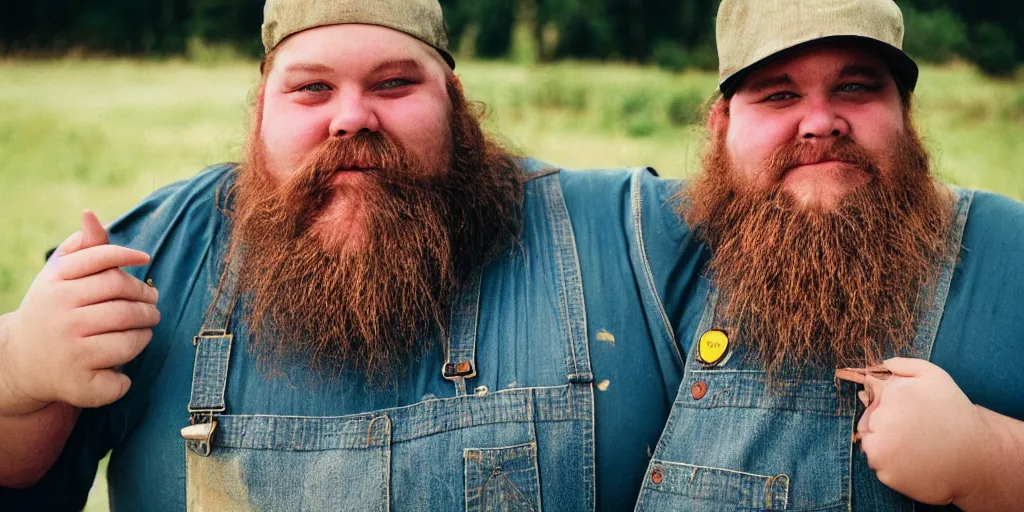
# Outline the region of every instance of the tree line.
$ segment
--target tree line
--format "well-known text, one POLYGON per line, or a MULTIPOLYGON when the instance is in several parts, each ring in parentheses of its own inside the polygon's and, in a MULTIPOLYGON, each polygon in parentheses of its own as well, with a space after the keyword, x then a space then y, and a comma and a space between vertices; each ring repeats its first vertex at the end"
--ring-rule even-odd
MULTIPOLYGON (((713 69, 717 66, 714 47, 714 17, 720 0, 442 0, 453 51, 464 56, 511 59, 528 62, 573 58, 655 63, 669 69, 699 68, 713 69)), ((40 0, 9 3, 0 19, 0 55, 29 56, 75 53, 144 56, 190 55, 211 47, 228 48, 241 55, 258 56, 262 50, 259 37, 263 0, 40 0)), ((958 57, 973 62, 989 74, 1011 74, 1024 60, 1024 2, 1000 0, 899 0, 907 24, 906 50, 919 61, 942 63, 958 57)))

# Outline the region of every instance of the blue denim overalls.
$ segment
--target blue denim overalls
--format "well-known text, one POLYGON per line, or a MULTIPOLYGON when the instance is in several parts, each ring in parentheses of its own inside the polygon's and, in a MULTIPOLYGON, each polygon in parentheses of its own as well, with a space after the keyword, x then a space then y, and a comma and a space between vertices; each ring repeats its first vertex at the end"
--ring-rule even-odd
MULTIPOLYGON (((718 364, 706 365, 698 361, 699 338, 710 329, 722 329, 734 337, 735 327, 716 315, 717 293, 713 286, 709 288, 704 313, 690 347, 685 374, 664 431, 650 463, 636 509, 646 511, 671 510, 702 511, 771 510, 819 511, 876 510, 913 510, 915 504, 879 482, 867 464, 864 454, 851 443, 859 413, 864 411, 856 396, 857 384, 834 381, 832 369, 807 370, 798 377, 791 372, 777 378, 774 389, 767 389, 765 375, 758 359, 744 357, 742 341, 731 339, 729 352, 718 364)), ((958 257, 961 239, 974 192, 958 189, 953 191, 957 200, 948 256, 940 265, 940 273, 932 298, 924 301, 911 351, 911 356, 929 359, 958 257)))
POLYGON ((321 417, 232 414, 232 397, 227 395, 232 350, 241 350, 229 324, 235 295, 234 274, 229 270, 195 340, 195 363, 188 411, 193 422, 181 432, 185 438, 188 510, 478 510, 539 511, 543 505, 552 510, 592 510, 594 506, 594 460, 593 387, 582 285, 575 241, 556 172, 531 173, 524 190, 531 198, 525 237, 531 239, 529 252, 520 249, 475 273, 460 292, 453 304, 449 339, 443 340, 445 360, 436 370, 436 378, 448 379, 455 392, 448 398, 427 397, 411 405, 346 416, 321 417), (524 352, 553 354, 535 369, 558 385, 499 387, 497 373, 514 372, 524 352), (539 308, 522 311, 523 305, 492 292, 521 275, 548 276, 537 280, 536 288, 550 287, 550 292, 538 293, 539 308), (504 320, 523 317, 547 330, 546 340, 520 340, 504 320), (484 349, 499 353, 497 369, 489 368, 484 349), (502 329, 484 331, 484 315, 492 315, 491 325, 502 325, 502 329))

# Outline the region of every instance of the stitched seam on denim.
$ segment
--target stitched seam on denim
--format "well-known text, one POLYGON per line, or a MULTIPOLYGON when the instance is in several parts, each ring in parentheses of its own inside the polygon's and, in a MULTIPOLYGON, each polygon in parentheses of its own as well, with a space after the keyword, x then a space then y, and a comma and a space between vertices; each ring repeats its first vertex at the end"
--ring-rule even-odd
POLYGON ((653 275, 647 255, 643 231, 643 203, 641 191, 641 181, 646 168, 635 168, 631 177, 631 195, 632 219, 637 240, 636 241, 637 248, 651 297, 663 324, 672 349, 681 367, 685 367, 685 361, 680 350, 673 328, 658 294, 653 275))
POLYGON ((391 452, 390 448, 391 442, 391 435, 392 431, 390 419, 389 417, 385 416, 386 420, 386 425, 385 423, 387 439, 385 443, 386 449, 383 450, 384 452, 385 463, 382 469, 383 474, 381 479, 384 483, 384 497, 382 510, 386 511, 390 511, 390 489, 391 483, 390 479, 391 473, 391 452))
MULTIPOLYGON (((850 442, 846 454, 846 460, 842 468, 842 473, 846 477, 842 479, 840 493, 840 500, 845 503, 848 509, 852 509, 852 503, 854 475, 854 462, 856 455, 854 452, 854 443, 850 442)), ((850 415, 847 433, 852 433, 856 431, 857 414, 850 415)))
POLYGON ((473 480, 470 475, 470 464, 467 463, 466 458, 470 449, 465 448, 463 449, 464 471, 464 496, 465 510, 468 511, 472 510, 471 505, 479 495, 477 492, 474 497, 472 490, 476 490, 472 486, 473 480))
POLYGON ((202 337, 196 338, 196 351, 194 365, 192 387, 189 405, 189 412, 202 411, 221 411, 225 409, 225 392, 231 345, 231 335, 224 336, 202 337))
POLYGON ((213 300, 205 312, 200 332, 215 330, 222 330, 226 335, 228 332, 228 326, 231 314, 235 305, 237 286, 237 261, 230 261, 223 271, 217 285, 213 300))
MULTIPOLYGON (((219 415, 218 435, 214 439, 214 446, 261 449, 289 449, 301 451, 314 451, 332 449, 357 449, 366 447, 366 428, 372 420, 386 414, 390 418, 392 444, 459 429, 487 424, 573 421, 588 420, 593 401, 584 395, 567 393, 575 385, 545 390, 518 388, 511 394, 506 392, 490 394, 485 398, 471 396, 445 399, 361 415, 334 417, 294 417, 262 415, 219 415), (296 430, 302 430, 306 445, 296 446, 293 442, 296 430)), ((371 444, 377 446, 381 442, 374 438, 371 444)))
MULTIPOLYGON (((689 362, 690 357, 695 360, 697 343, 691 343, 687 356, 687 360, 683 366, 683 376, 664 428, 655 447, 654 452, 647 468, 648 478, 655 464, 664 451, 682 434, 677 432, 679 415, 688 414, 685 408, 676 406, 681 403, 681 397, 685 396, 686 389, 689 385, 689 374, 699 367, 695 362, 689 362)), ((713 310, 716 297, 715 289, 712 284, 708 289, 705 299, 704 311, 697 327, 696 339, 703 330, 710 326, 711 322, 708 311, 713 310)), ((645 486, 638 501, 637 510, 639 510, 647 491, 645 486)))
POLYGON ((949 251, 941 265, 938 279, 929 306, 922 316, 922 328, 914 339, 914 348, 917 356, 929 361, 941 321, 951 285, 952 279, 959 257, 963 234, 973 197, 973 191, 962 189, 958 187, 949 187, 957 195, 956 216, 950 234, 949 251))
POLYGON ((526 458, 529 467, 516 470, 508 471, 503 469, 500 474, 511 489, 526 503, 536 503, 539 511, 540 503, 540 485, 537 446, 536 442, 530 442, 500 447, 475 448, 463 448, 466 510, 475 510, 481 508, 479 501, 483 499, 485 490, 493 477, 495 473, 486 471, 487 467, 492 467, 498 464, 502 464, 506 461, 526 458), (533 500, 526 496, 523 491, 507 475, 528 472, 534 473, 532 482, 536 492, 533 500), (467 456, 471 453, 477 454, 472 459, 467 456))
POLYGON ((226 410, 226 390, 233 337, 228 331, 230 316, 235 305, 237 282, 237 265, 231 261, 221 275, 212 305, 204 314, 200 335, 210 330, 220 329, 223 333, 218 336, 198 336, 194 338, 196 355, 194 362, 192 386, 188 408, 190 412, 207 410, 220 411, 226 410))
POLYGON ((562 170, 558 168, 549 168, 533 173, 527 173, 524 179, 524 183, 528 183, 537 179, 557 174, 562 170))
MULTIPOLYGON (((759 509, 754 503, 762 503, 770 497, 768 482, 781 475, 764 475, 710 466, 706 466, 652 459, 652 465, 662 469, 662 480, 659 484, 652 483, 651 471, 645 476, 644 489, 674 494, 697 500, 731 503, 735 501, 740 508, 759 509), (753 503, 750 507, 742 506, 747 502, 753 503), (711 496, 706 494, 709 490, 713 491, 711 496)), ((782 474, 789 481, 788 475, 782 474)))
POLYGON ((554 237, 555 252, 557 264, 559 295, 559 307, 564 323, 566 338, 562 341, 568 341, 569 357, 570 364, 568 368, 568 375, 572 376, 578 372, 578 365, 574 343, 574 335, 570 307, 570 293, 567 282, 568 272, 566 260, 567 255, 564 250, 565 236, 563 231, 565 227, 562 215, 568 216, 567 210, 563 210, 564 204, 557 204, 557 199, 561 199, 560 188, 560 175, 559 180, 546 182, 545 193, 548 197, 547 205, 550 211, 549 219, 554 237))
MULTIPOLYGON (((569 327, 567 322, 568 314, 566 310, 565 301, 564 265, 561 252, 558 246, 560 239, 558 235, 557 223, 554 217, 556 213, 552 205, 553 188, 549 179, 537 185, 540 189, 538 194, 544 214, 544 218, 551 231, 551 246, 554 252, 553 257, 555 272, 558 318, 558 330, 563 349, 564 364, 567 375, 571 375, 575 368, 573 360, 572 347, 566 345, 565 341, 570 339, 571 335, 568 331, 569 327)), ((554 183, 560 183, 560 179, 554 183)))
POLYGON ((594 510, 596 506, 597 487, 596 484, 596 448, 595 423, 596 421, 593 382, 587 388, 588 398, 590 402, 589 412, 589 416, 583 426, 583 435, 590 439, 590 452, 586 458, 587 463, 584 469, 585 473, 586 483, 592 491, 589 496, 589 501, 587 504, 587 510, 594 510))
POLYGON ((536 442, 531 441, 531 442, 494 447, 479 447, 467 448, 464 450, 473 450, 481 453, 481 455, 486 454, 493 456, 491 452, 506 451, 513 452, 513 458, 521 457, 524 455, 536 455, 536 442), (521 454, 518 452, 526 452, 525 454, 521 454))
POLYGON ((589 357, 588 337, 586 331, 587 320, 581 278, 581 271, 573 229, 561 188, 561 181, 542 181, 542 194, 545 199, 548 220, 554 239, 560 314, 564 323, 561 330, 566 336, 564 341, 568 341, 567 368, 569 381, 573 381, 581 378, 586 381, 593 380, 589 357))
POLYGON ((681 468, 693 468, 717 471, 750 477, 761 478, 769 478, 776 475, 762 475, 758 474, 715 467, 713 466, 704 466, 692 464, 653 459, 651 461, 661 466, 675 466, 681 468))
MULTIPOLYGON (((476 352, 482 270, 478 268, 472 272, 465 286, 452 306, 449 334, 444 341, 446 356, 446 364, 470 361, 475 372, 476 368, 475 352, 476 352)), ((466 394, 465 378, 456 378, 454 383, 456 387, 456 395, 461 396, 466 394)))

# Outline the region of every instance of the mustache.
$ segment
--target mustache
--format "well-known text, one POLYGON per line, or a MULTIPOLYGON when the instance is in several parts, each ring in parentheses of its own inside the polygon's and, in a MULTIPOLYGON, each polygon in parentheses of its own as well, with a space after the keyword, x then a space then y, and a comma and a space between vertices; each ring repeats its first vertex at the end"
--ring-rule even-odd
POLYGON ((838 161, 857 168, 872 176, 880 176, 880 167, 877 161, 867 150, 860 146, 849 136, 843 136, 835 139, 831 142, 790 142, 775 150, 766 161, 765 169, 773 184, 780 182, 786 173, 797 166, 817 163, 827 161, 838 161))
POLYGON ((377 132, 363 132, 349 138, 330 138, 321 143, 311 151, 280 190, 280 202, 282 213, 293 219, 292 228, 296 234, 305 229, 310 223, 326 206, 339 187, 332 182, 339 172, 360 172, 363 187, 385 187, 407 181, 413 175, 419 175, 415 160, 408 151, 383 133, 377 132))

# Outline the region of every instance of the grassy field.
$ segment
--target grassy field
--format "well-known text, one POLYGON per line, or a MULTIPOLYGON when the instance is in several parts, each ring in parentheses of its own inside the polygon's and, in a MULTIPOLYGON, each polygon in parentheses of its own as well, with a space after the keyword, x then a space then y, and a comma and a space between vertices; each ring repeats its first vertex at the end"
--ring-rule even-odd
MULTIPOLYGON (((201 66, 184 62, 70 61, 49 62, 0 61, 0 312, 14 310, 41 265, 44 251, 76 230, 81 209, 92 208, 108 222, 159 186, 191 175, 208 164, 237 158, 242 143, 249 98, 257 76, 255 63, 240 62, 201 66)), ((491 106, 490 124, 510 145, 533 156, 567 167, 654 166, 665 176, 684 177, 697 167, 702 132, 693 125, 695 108, 714 90, 715 76, 704 73, 672 74, 644 67, 566 63, 543 67, 517 67, 500 63, 460 62, 458 70, 470 96, 491 106)), ((946 181, 1024 198, 1024 76, 1014 81, 987 80, 966 66, 923 69, 918 89, 916 117, 935 156, 937 171, 946 181)), ((89 509, 105 509, 105 485, 97 484, 89 509)))

